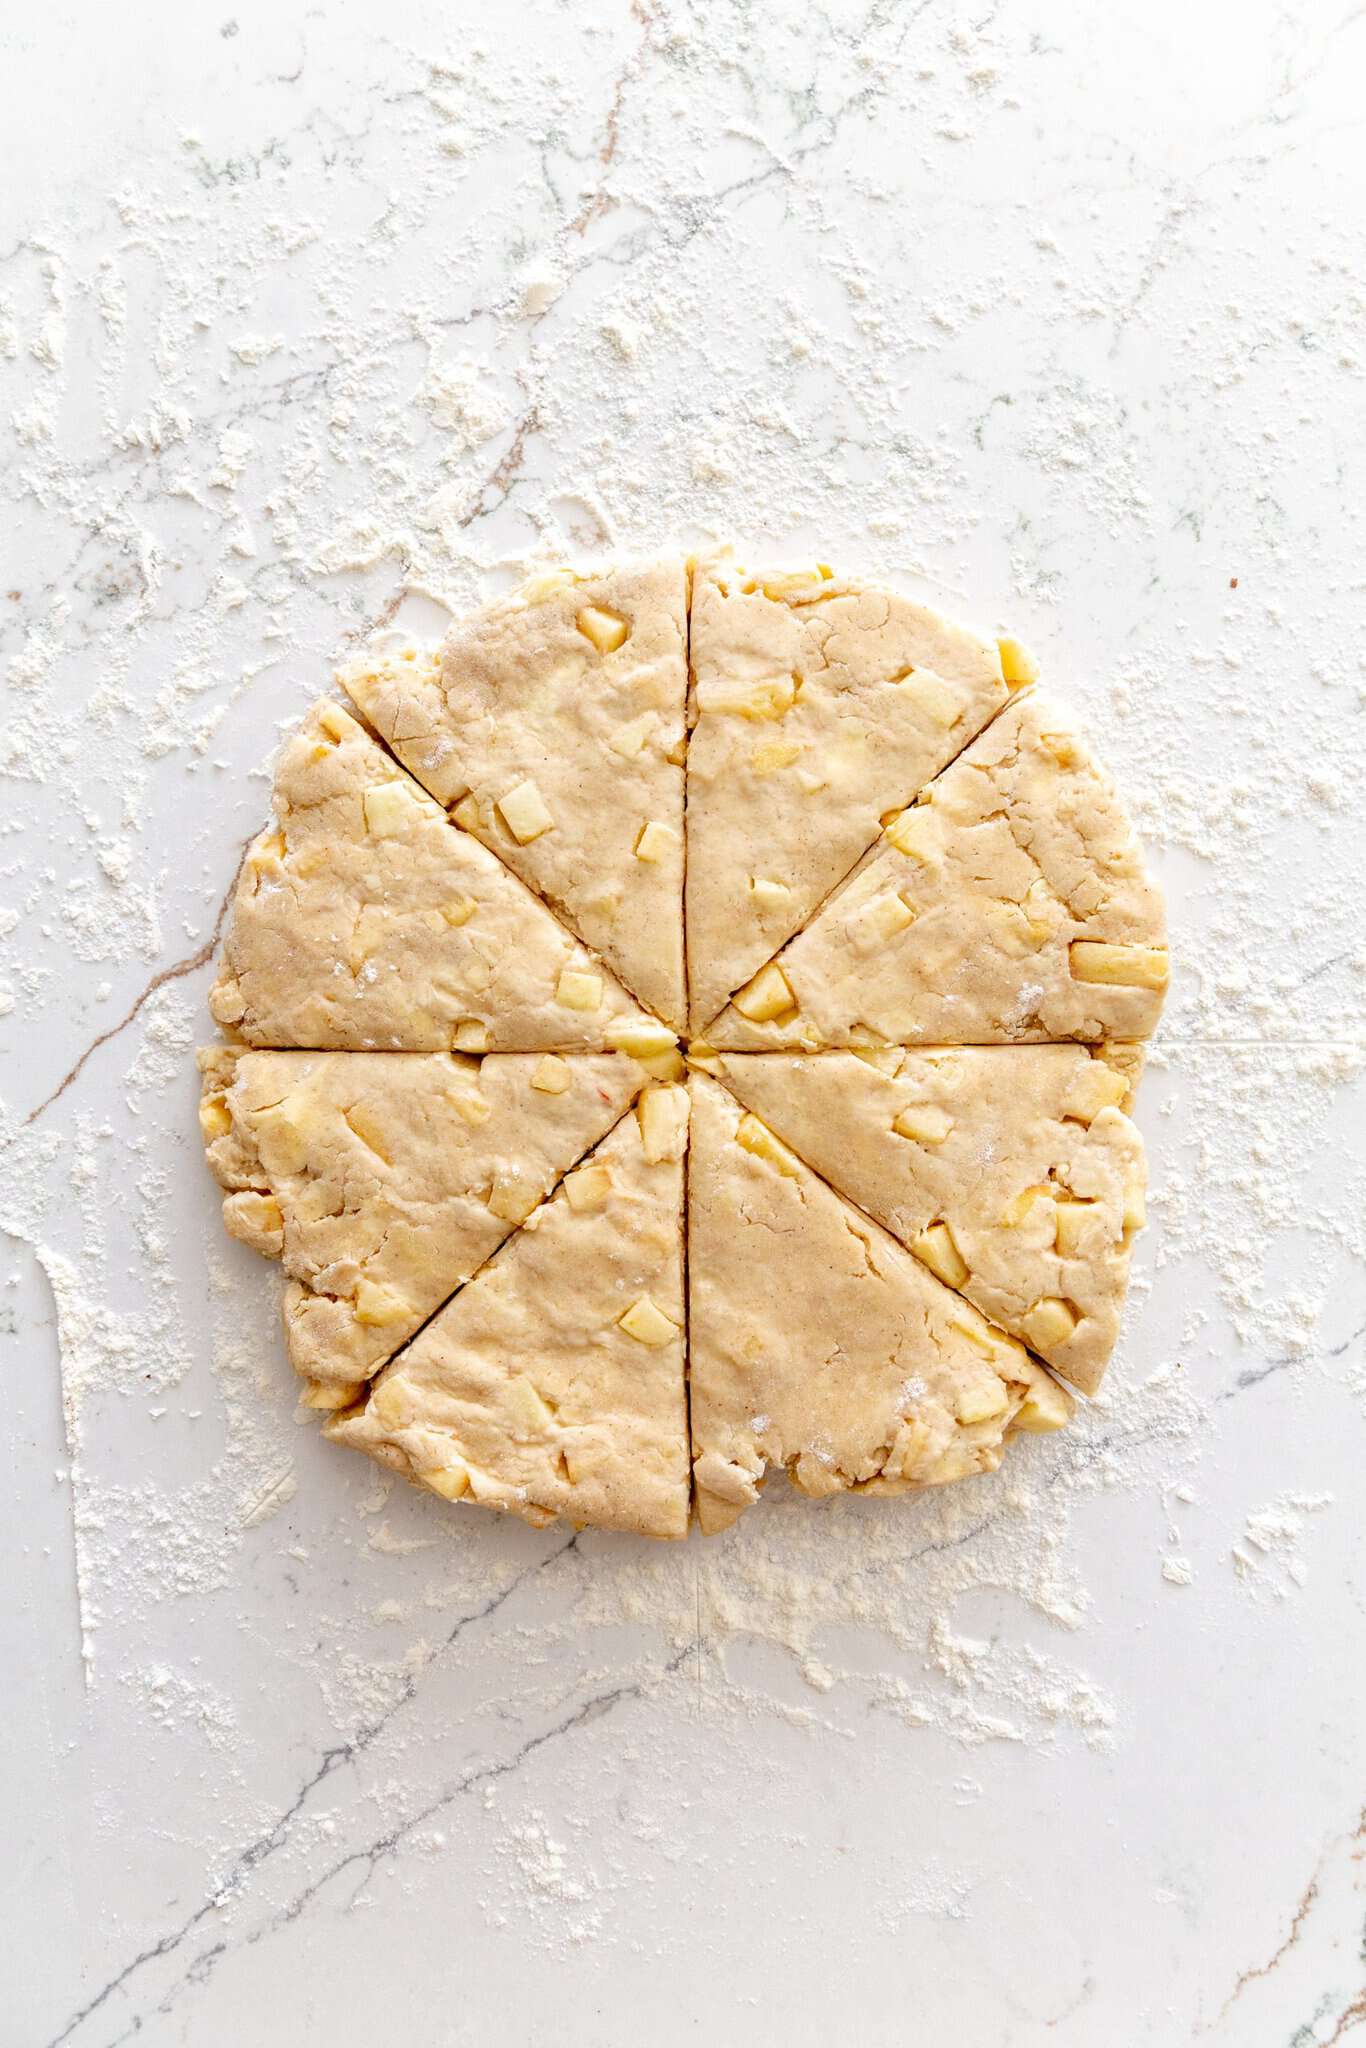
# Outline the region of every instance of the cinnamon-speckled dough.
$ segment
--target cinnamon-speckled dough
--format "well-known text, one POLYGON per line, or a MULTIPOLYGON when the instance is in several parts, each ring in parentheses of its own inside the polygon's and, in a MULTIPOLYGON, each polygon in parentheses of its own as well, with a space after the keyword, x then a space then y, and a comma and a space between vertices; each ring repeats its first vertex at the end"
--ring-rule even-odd
POLYGON ((281 750, 274 780, 275 827, 257 838, 243 863, 219 977, 209 997, 214 1019, 257 1047, 396 1051, 600 1048, 611 1045, 611 1026, 641 1015, 615 979, 475 837, 459 828, 338 704, 323 700, 281 750), (567 992, 592 1004, 580 1007, 564 1000, 567 992))
POLYGON ((776 961, 794 1006, 766 1021, 752 1021, 733 1003, 705 1033, 712 1044, 738 1050, 885 1044, 964 1044, 1020 1041, 1141 1039, 1155 1028, 1167 976, 1163 909, 1113 786, 1049 700, 1031 692, 1017 698, 923 794, 918 804, 891 822, 877 848, 776 961), (1127 983, 1080 978, 1098 968, 1135 978, 1127 983), (1088 948, 1117 949, 1100 961, 1088 948))
POLYGON ((1098 1385, 1116 1340, 1134 1233, 1143 1220, 1144 1158, 1140 1135, 1120 1107, 1130 1096, 1126 1075, 1083 1046, 1047 1045, 856 1053, 717 1055, 717 1070, 733 1093, 813 1168, 912 1249, 967 1270, 954 1284, 1001 1328, 1029 1344, 1050 1366, 1088 1393, 1098 1385), (926 1236, 939 1223, 951 1237, 926 1236))
POLYGON ((578 1159, 613 1125, 648 1077, 625 1055, 488 1055, 256 1052, 220 1047, 200 1055, 204 1083, 200 1114, 209 1165, 225 1190, 224 1217, 230 1233, 283 1264, 289 1277, 283 1314, 290 1355, 316 1406, 340 1406, 472 1274, 578 1159))
POLYGON ((723 549, 696 563, 692 589, 687 901, 692 1030, 703 1030, 733 992, 793 935, 879 836, 883 813, 909 803, 1005 702, 1009 693, 997 649, 901 595, 837 576, 824 567, 797 573, 747 570, 723 549))
POLYGON ((379 661, 368 657, 344 667, 339 679, 367 719, 425 787, 549 903, 609 963, 636 998, 677 1032, 685 1028, 682 923, 686 580, 681 561, 579 576, 568 570, 548 572, 452 628, 436 659, 410 647, 379 661), (513 792, 522 792, 521 809, 502 807, 513 792))
POLYGON ((500 1509, 540 1526, 555 1518, 658 1537, 685 1535, 689 1505, 684 1349, 682 1201, 688 1101, 685 1088, 651 1088, 582 1165, 374 1383, 364 1406, 331 1422, 328 1432, 446 1496, 500 1509))
POLYGON ((698 1517, 704 1529, 722 1528, 753 1502, 768 1467, 785 1467, 795 1487, 818 1497, 848 1490, 894 1494, 996 1468, 1005 1439, 1015 1427, 1052 1427, 1065 1416, 1067 1397, 1019 1345, 996 1330, 963 1298, 942 1285, 888 1234, 838 1196, 707 1076, 695 1074, 689 1173, 689 1337, 693 1473, 698 1517))

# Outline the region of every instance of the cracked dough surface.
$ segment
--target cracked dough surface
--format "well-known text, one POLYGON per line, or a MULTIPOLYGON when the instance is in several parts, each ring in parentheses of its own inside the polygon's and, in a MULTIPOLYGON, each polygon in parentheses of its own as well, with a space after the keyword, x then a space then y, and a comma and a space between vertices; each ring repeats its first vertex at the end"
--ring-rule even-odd
POLYGON ((805 1493, 896 1493, 993 1469, 1012 1433, 1063 1427, 1072 1402, 1048 1369, 1092 1392, 1114 1345, 1143 1196, 1143 1147, 1127 1114, 1167 979, 1163 912, 1114 787, 1033 680, 1015 642, 987 643, 900 595, 817 569, 753 572, 719 549, 693 563, 546 573, 453 629, 439 650, 393 645, 340 673, 369 730, 332 701, 318 703, 279 753, 272 825, 247 851, 210 1008, 231 1042, 202 1052, 201 1129, 231 1235, 283 1264, 289 1354, 328 1433, 448 1499, 659 1537, 725 1527, 780 1469, 805 1493))

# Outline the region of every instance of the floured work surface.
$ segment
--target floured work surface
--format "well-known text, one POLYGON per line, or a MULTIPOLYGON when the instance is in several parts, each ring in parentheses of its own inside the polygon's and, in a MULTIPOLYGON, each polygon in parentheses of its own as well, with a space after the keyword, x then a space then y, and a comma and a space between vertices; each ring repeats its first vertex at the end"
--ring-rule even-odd
POLYGON ((406 645, 341 672, 360 719, 325 699, 280 752, 272 824, 247 853, 211 1006, 229 1041, 202 1053, 201 1128, 231 1234, 284 1264, 288 1352, 329 1435, 448 1499, 660 1538, 721 1529, 752 1505, 772 1468, 808 1494, 901 1492, 994 1470, 1014 1432, 1056 1430, 1099 1384, 1115 1341, 1144 1194, 1143 1146, 1127 1114, 1167 981, 1163 909, 1115 789, 1009 641, 994 644, 828 568, 749 572, 726 549, 696 561, 544 574, 452 630, 439 650, 406 645))

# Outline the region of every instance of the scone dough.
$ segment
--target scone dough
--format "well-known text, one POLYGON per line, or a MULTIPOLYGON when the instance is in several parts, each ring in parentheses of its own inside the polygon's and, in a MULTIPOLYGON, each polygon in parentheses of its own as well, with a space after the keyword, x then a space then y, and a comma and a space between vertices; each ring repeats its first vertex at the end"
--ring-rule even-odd
POLYGON ((540 576, 452 629, 435 660, 410 647, 387 659, 355 661, 339 678, 365 717, 424 786, 558 912, 575 932, 608 962, 639 1002, 679 1033, 685 1024, 682 925, 686 580, 682 561, 578 577, 566 570, 540 576))
POLYGON ((778 1467, 806 1494, 897 1493, 993 1469, 1011 1433, 1062 1428, 1077 1390, 1094 1392, 1113 1350, 1144 1193, 1144 1150, 1127 1114, 1168 976, 1162 907, 1115 789, 1034 682, 1034 665, 1013 640, 990 644, 903 597, 816 569, 753 572, 723 548, 692 562, 545 573, 453 628, 438 650, 394 638, 340 672, 361 719, 319 702, 278 756, 272 826, 245 858, 211 1007, 230 1042, 202 1053, 201 1129, 230 1234, 284 1265, 288 1352, 330 1434, 447 1499, 665 1538, 733 1522, 778 1467))
POLYGON ((770 967, 785 1008, 747 1016, 742 995, 707 1030, 710 1043, 735 1050, 890 1044, 960 1044, 1145 1038, 1155 1026, 1168 974, 1163 908, 1111 783, 1047 698, 1029 692, 1017 698, 911 807, 890 822, 878 847, 770 967))
POLYGON ((737 1098, 840 1192, 885 1226, 939 1276, 1083 1391, 1095 1391, 1116 1341, 1134 1234, 1144 1218, 1145 1163, 1140 1136, 1121 1108, 1131 1093, 1125 1072, 1083 1046, 1047 1045, 853 1053, 718 1055, 714 1069, 737 1098))
POLYGON ((879 836, 883 814, 904 805, 966 745, 1009 696, 997 649, 905 597, 837 576, 824 567, 801 573, 749 572, 724 549, 695 564, 692 595, 687 894, 691 1029, 701 1033, 735 990, 793 935, 879 836))
POLYGON ((610 1047, 613 1027, 644 1018, 617 981, 475 837, 459 828, 337 703, 317 704, 279 754, 274 783, 275 827, 257 838, 243 862, 220 974, 209 998, 214 1019, 252 1045, 273 1048, 484 1051, 610 1047))
POLYGON ((200 1115, 210 1167, 225 1190, 224 1215, 229 1232, 268 1256, 280 1257, 289 1278, 283 1305, 289 1354, 314 1406, 339 1407, 464 1283, 620 1116, 648 1077, 625 1055, 460 1055, 239 1052, 223 1046, 201 1055, 204 1084, 200 1115))
POLYGON ((555 1518, 658 1537, 682 1537, 688 1526, 689 1496, 684 1350, 682 1204, 689 1098, 682 1087, 651 1087, 583 1164, 374 1383, 364 1406, 330 1423, 328 1432, 453 1499, 468 1498, 541 1525, 555 1518))
POLYGON ((1026 1352, 936 1279, 882 1229, 839 1197, 713 1079, 695 1074, 689 1177, 689 1332, 691 1423, 696 1507, 703 1530, 723 1527, 753 1502, 767 1468, 782 1466, 801 1491, 820 1496, 847 1490, 896 1493, 996 1468, 1005 1439, 1015 1426, 1054 1426, 1068 1399, 1026 1352))

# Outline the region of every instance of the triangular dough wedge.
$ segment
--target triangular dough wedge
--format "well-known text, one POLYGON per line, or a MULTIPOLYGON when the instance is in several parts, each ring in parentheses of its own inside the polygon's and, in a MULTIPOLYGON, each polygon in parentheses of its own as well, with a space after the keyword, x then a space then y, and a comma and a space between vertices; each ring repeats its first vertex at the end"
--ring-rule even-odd
POLYGON ((1134 1234, 1143 1221, 1144 1159, 1141 1137, 1122 1109, 1130 1094, 1126 1074, 1080 1045, 957 1048, 924 1052, 717 1055, 717 1070, 737 1097, 835 1188, 879 1221, 935 1273, 1087 1394, 1096 1390, 1116 1341, 1134 1234))
POLYGON ((375 1382, 365 1406, 328 1424, 328 1432, 443 1495, 511 1512, 538 1526, 562 1515, 572 1522, 666 1538, 686 1534, 689 1500, 684 1349, 682 1193, 688 1098, 683 1088, 651 1088, 590 1156, 375 1382))
POLYGON ((490 1055, 481 1061, 456 1055, 248 1052, 213 1047, 199 1055, 204 1081, 200 1115, 209 1166, 225 1189, 224 1218, 230 1233, 282 1262, 289 1277, 283 1314, 291 1361, 310 1386, 310 1405, 337 1408, 355 1399, 357 1390, 495 1250, 573 1164, 611 1128, 648 1077, 624 1055, 490 1055))
POLYGON ((904 805, 964 747, 1009 697, 998 649, 903 596, 835 576, 825 567, 797 573, 749 572, 725 550, 700 560, 694 569, 690 626, 691 693, 687 830, 687 920, 692 1026, 697 1031, 808 918, 877 838, 885 812, 904 805))
POLYGON ((243 863, 220 973, 209 998, 214 1019, 256 1047, 399 1051, 600 1048, 613 1045, 617 1031, 646 1021, 617 981, 475 837, 459 829, 339 704, 322 700, 285 745, 276 764, 273 798, 277 824, 254 842, 243 863))
POLYGON ((1012 1430, 1059 1428, 1072 1412, 1069 1397, 1018 1344, 991 1326, 970 1303, 944 1286, 890 1236, 844 1201, 714 1080, 695 1074, 689 1176, 690 1376, 695 1499, 703 1530, 724 1528, 754 1500, 767 1467, 782 1465, 798 1489, 817 1496, 850 1490, 891 1494, 994 1469, 1012 1430))
POLYGON ((707 1041, 729 1049, 892 1044, 989 1044, 1015 1041, 1141 1039, 1155 1028, 1168 973, 1161 895, 1147 874, 1127 816, 1110 781, 1046 699, 1030 694, 1012 703, 915 805, 890 823, 878 848, 799 936, 765 967, 706 1032, 707 1041))
POLYGON ((452 628, 438 654, 408 646, 388 656, 362 658, 340 671, 340 680, 360 710, 418 780, 550 904, 609 963, 638 1000, 680 1033, 684 1026, 683 927, 683 768, 686 679, 686 581, 682 562, 613 569, 585 578, 564 570, 546 573, 452 628))

